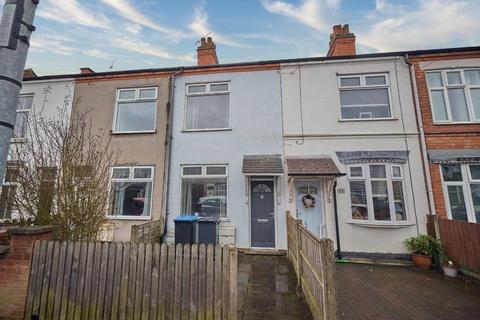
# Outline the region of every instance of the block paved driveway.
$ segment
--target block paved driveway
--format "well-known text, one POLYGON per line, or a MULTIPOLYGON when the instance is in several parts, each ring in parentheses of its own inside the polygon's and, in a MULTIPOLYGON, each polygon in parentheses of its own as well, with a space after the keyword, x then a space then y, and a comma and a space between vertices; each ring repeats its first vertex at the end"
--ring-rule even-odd
POLYGON ((409 319, 422 320, 456 320, 469 319, 476 320, 480 319, 480 287, 479 282, 448 278, 441 273, 429 271, 424 271, 411 267, 384 266, 360 264, 336 264, 337 293, 338 309, 338 318, 342 320, 355 319, 405 320, 409 319))

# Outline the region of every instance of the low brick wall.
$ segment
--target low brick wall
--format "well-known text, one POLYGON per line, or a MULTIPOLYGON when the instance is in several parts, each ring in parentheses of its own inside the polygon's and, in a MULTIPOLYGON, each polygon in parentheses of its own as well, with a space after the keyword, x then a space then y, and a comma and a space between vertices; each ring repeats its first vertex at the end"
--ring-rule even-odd
POLYGON ((25 300, 27 294, 28 280, 34 243, 38 240, 51 240, 53 235, 51 227, 38 227, 27 227, 17 228, 10 230, 11 238, 9 251, 6 255, 0 256, 0 319, 21 319, 24 315, 25 300))

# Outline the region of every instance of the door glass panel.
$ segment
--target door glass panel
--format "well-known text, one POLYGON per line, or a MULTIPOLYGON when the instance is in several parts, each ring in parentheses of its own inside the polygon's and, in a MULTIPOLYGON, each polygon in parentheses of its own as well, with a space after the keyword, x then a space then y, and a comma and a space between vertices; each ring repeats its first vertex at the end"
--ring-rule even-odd
POLYGON ((463 191, 463 186, 447 186, 448 195, 450 204, 450 208, 452 216, 452 219, 457 220, 468 221, 465 202, 463 191))
POLYGON ((253 191, 253 192, 257 192, 266 193, 272 192, 271 188, 265 184, 259 184, 257 185, 256 185, 253 191))
POLYGON ((433 90, 432 92, 431 90, 432 103, 434 115, 436 121, 443 121, 448 119, 443 91, 444 90, 433 90))
POLYGON ((457 88, 453 89, 447 89, 449 99, 452 116, 452 121, 468 121, 469 119, 468 110, 465 96, 465 92, 463 88, 457 88))

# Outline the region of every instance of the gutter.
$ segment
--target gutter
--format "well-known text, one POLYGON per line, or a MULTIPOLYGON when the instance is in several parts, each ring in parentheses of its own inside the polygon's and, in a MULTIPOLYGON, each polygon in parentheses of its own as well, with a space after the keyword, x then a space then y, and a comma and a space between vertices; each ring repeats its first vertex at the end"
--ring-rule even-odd
POLYGON ((336 234, 337 252, 337 258, 341 260, 342 258, 340 241, 339 226, 338 212, 337 201, 337 193, 336 189, 337 185, 337 183, 335 180, 333 187, 333 197, 334 205, 335 225, 336 234))

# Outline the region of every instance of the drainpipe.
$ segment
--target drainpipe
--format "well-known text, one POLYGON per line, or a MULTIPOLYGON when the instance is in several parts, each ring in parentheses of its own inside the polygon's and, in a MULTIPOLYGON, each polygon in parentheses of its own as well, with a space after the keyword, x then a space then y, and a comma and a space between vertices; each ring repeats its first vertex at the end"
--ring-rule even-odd
POLYGON ((173 136, 173 121, 174 103, 174 99, 175 81, 176 77, 184 71, 183 66, 176 73, 171 76, 170 85, 170 97, 168 107, 168 118, 166 134, 167 133, 166 139, 167 149, 165 159, 167 160, 164 166, 164 191, 163 208, 163 212, 165 212, 165 217, 164 230, 162 238, 162 242, 167 233, 168 215, 168 207, 170 184, 170 171, 171 155, 173 136))
POLYGON ((337 193, 336 189, 337 185, 337 183, 335 180, 333 187, 333 199, 334 205, 335 225, 336 234, 337 252, 337 257, 338 259, 342 259, 341 248, 340 242, 339 227, 338 217, 337 198, 337 193))
MULTIPOLYGON (((416 114, 417 122, 419 128, 420 136, 421 148, 423 164, 425 175, 425 179, 427 186, 428 203, 430 211, 432 215, 436 215, 436 211, 434 201, 432 183, 429 165, 428 158, 423 122, 422 117, 417 89, 417 85, 414 67, 412 63, 409 62, 408 52, 405 56, 405 62, 410 68, 411 89, 414 97, 414 101, 416 114)), ((417 223, 418 226, 418 220, 417 223)))

